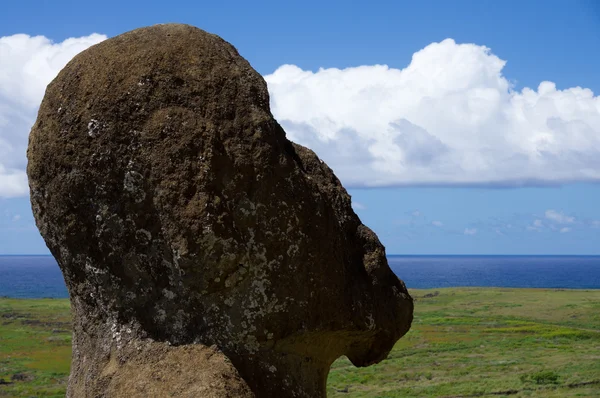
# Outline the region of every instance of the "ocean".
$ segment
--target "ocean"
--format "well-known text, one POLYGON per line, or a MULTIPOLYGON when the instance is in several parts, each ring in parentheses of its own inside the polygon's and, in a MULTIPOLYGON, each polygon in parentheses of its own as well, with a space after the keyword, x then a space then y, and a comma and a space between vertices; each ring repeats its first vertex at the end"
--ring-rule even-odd
MULTIPOLYGON (((559 289, 600 289, 600 256, 435 256, 393 255, 388 257, 390 268, 411 288, 476 287, 554 288, 559 289)), ((67 298, 68 294, 60 271, 53 257, 49 256, 0 256, 0 296, 16 298, 67 298)))

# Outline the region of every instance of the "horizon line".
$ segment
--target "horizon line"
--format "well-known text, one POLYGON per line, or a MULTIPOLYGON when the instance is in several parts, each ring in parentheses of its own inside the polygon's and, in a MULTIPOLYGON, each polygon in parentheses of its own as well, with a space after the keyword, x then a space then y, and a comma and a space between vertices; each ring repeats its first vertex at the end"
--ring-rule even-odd
MULTIPOLYGON (((413 253, 405 254, 395 253, 393 254, 386 254, 386 257, 452 257, 479 256, 512 257, 518 256, 523 257, 529 256, 534 257, 541 257, 545 256, 552 257, 560 257, 579 256, 600 257, 600 253, 592 254, 578 254, 574 253, 566 254, 471 254, 467 253, 459 254, 423 254, 413 253)), ((4 254, 0 253, 0 257, 53 257, 52 254, 4 254)))

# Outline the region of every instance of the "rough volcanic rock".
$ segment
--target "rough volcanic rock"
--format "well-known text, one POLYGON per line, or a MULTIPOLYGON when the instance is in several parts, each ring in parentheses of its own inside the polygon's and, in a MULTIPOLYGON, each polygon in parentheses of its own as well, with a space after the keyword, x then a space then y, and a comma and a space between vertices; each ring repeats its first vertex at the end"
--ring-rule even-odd
POLYGON ((389 269, 382 244, 352 210, 351 199, 329 167, 310 150, 290 142, 270 112, 266 82, 232 46, 216 36, 187 25, 170 24, 138 29, 104 41, 77 55, 49 85, 30 136, 28 171, 32 205, 38 228, 60 266, 69 290, 74 317, 73 359, 67 396, 211 396, 203 388, 213 386, 215 396, 323 397, 330 363, 345 354, 355 365, 364 366, 381 361, 411 325, 413 305, 405 286, 389 269))

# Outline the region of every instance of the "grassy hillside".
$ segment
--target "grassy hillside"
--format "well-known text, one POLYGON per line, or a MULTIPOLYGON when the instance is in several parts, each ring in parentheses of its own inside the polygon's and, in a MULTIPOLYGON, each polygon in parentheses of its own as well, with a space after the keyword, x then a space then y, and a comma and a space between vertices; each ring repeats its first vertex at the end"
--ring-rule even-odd
POLYGON ((69 372, 71 351, 70 312, 68 300, 38 299, 27 300, 11 299, 0 299, 0 397, 64 397, 69 372))
POLYGON ((433 396, 456 397, 499 396, 564 397, 572 396, 589 397, 600 397, 600 291, 566 291, 523 289, 462 289, 415 290, 411 292, 415 298, 415 319, 411 331, 398 342, 388 359, 370 368, 356 369, 345 358, 335 362, 330 373, 328 387, 329 397, 428 397, 433 396))
MULTIPOLYGON (((410 291, 416 299, 415 318, 412 329, 396 346, 388 359, 372 367, 356 369, 344 357, 335 362, 330 373, 328 385, 329 397, 425 397, 433 396, 456 397, 498 396, 565 397, 600 397, 600 290, 472 289, 459 289, 415 290, 410 291)), ((0 299, 0 397, 41 397, 64 396, 70 360, 69 306, 67 300, 24 300, 0 299)))

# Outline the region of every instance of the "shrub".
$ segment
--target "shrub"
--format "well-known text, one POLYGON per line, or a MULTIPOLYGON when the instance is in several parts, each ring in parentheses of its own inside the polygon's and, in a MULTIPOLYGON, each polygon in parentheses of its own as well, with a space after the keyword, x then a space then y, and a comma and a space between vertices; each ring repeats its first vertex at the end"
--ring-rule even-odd
POLYGON ((529 375, 525 374, 520 376, 520 380, 524 383, 529 381, 539 385, 548 384, 559 384, 559 378, 560 376, 556 373, 552 371, 540 371, 529 375))

